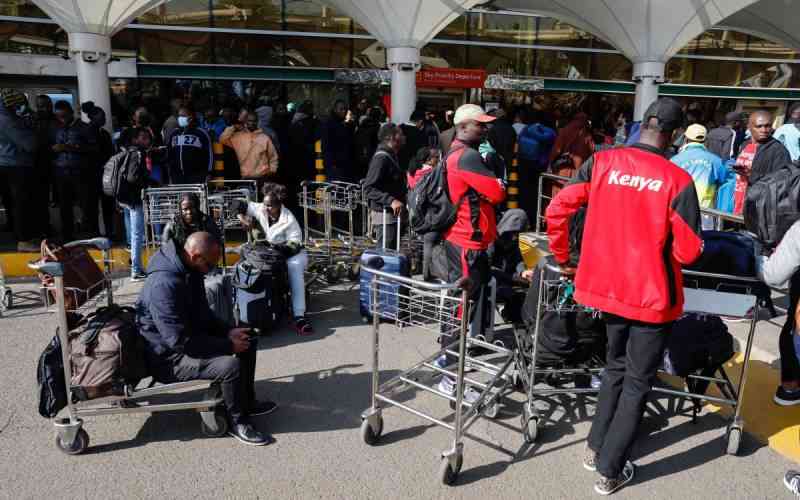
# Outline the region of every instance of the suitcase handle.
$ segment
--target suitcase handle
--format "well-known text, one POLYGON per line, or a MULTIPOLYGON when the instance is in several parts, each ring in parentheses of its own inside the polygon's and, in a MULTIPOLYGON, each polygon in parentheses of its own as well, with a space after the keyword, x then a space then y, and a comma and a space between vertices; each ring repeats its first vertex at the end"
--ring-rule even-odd
MULTIPOLYGON (((386 250, 386 234, 387 221, 386 223, 387 215, 388 208, 384 207, 383 212, 382 242, 383 250, 386 250)), ((396 217, 397 234, 396 245, 396 252, 399 253, 400 251, 401 235, 401 221, 402 209, 401 214, 396 217)))

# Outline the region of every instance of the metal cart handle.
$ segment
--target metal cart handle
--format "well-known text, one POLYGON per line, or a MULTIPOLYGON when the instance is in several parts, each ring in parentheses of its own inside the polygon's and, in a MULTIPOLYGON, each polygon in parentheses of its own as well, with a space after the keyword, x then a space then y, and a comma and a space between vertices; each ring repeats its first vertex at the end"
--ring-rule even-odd
POLYGON ((377 276, 418 288, 421 288, 433 291, 451 290, 469 287, 470 283, 469 278, 462 278, 454 283, 433 283, 417 280, 385 272, 370 266, 370 264, 379 265, 383 266, 383 259, 377 257, 369 260, 363 268, 364 270, 377 276))
POLYGON ((59 276, 63 276, 63 265, 58 262, 40 262, 32 262, 28 264, 28 267, 41 273, 49 275, 54 277, 59 276))
POLYGON ((73 241, 68 243, 64 245, 64 248, 72 248, 78 246, 89 246, 94 247, 100 250, 106 251, 111 249, 111 244, 110 240, 106 238, 100 237, 96 238, 84 240, 73 241))

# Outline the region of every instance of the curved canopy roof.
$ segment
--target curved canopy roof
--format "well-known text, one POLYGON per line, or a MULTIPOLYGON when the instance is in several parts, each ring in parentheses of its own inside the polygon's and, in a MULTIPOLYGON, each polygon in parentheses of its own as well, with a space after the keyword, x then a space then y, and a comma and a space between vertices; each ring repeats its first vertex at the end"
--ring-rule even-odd
POLYGON ((785 0, 761 0, 731 15, 720 22, 720 27, 754 35, 774 42, 789 48, 800 49, 800 32, 798 28, 800 24, 800 11, 792 4, 785 0))
MULTIPOLYGON (((665 62, 694 38, 737 12, 754 4, 756 0, 537 0, 496 0, 490 4, 497 9, 536 13, 562 20, 607 41, 634 62, 655 61, 665 62)), ((761 0, 782 5, 786 11, 787 7, 783 0, 761 0)))
POLYGON ((91 33, 110 36, 122 29, 138 16, 164 2, 166 0, 32 0, 35 4, 66 31, 70 33, 91 33))
POLYGON ((387 47, 410 47, 419 48, 426 44, 451 22, 466 11, 484 0, 326 0, 324 1, 353 18, 387 47))

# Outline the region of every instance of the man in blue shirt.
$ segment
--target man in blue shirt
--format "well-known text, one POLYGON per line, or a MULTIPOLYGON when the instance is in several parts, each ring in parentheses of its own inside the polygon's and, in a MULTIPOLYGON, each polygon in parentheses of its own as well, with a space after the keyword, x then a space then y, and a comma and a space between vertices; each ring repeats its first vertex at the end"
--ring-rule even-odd
POLYGON ((792 161, 794 162, 800 159, 800 103, 795 103, 790 110, 790 117, 788 122, 777 129, 774 134, 774 138, 783 144, 789 152, 792 161))
MULTIPOLYGON (((686 171, 692 176, 698 196, 700 208, 714 208, 717 188, 724 183, 729 174, 720 157, 709 151, 704 144, 707 134, 706 128, 698 124, 693 124, 688 127, 685 132, 686 143, 678 154, 671 158, 671 161, 686 171)), ((702 219, 702 228, 706 230, 713 229, 713 219, 703 214, 702 219)))

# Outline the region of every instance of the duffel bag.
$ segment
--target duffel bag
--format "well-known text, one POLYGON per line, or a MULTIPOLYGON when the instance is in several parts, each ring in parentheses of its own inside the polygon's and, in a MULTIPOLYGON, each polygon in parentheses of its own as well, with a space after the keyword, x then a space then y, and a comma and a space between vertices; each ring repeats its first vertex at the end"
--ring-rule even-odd
POLYGON ((668 338, 664 359, 664 370, 670 374, 685 377, 690 374, 698 372, 714 373, 717 369, 733 357, 734 353, 734 345, 733 338, 724 322, 718 316, 691 314, 686 314, 674 322, 668 338))
POLYGON ((73 394, 79 401, 110 395, 124 395, 126 386, 133 385, 146 376, 146 370, 143 339, 138 333, 135 321, 135 309, 128 307, 113 306, 100 308, 83 318, 69 334, 72 375, 71 383, 73 394))

